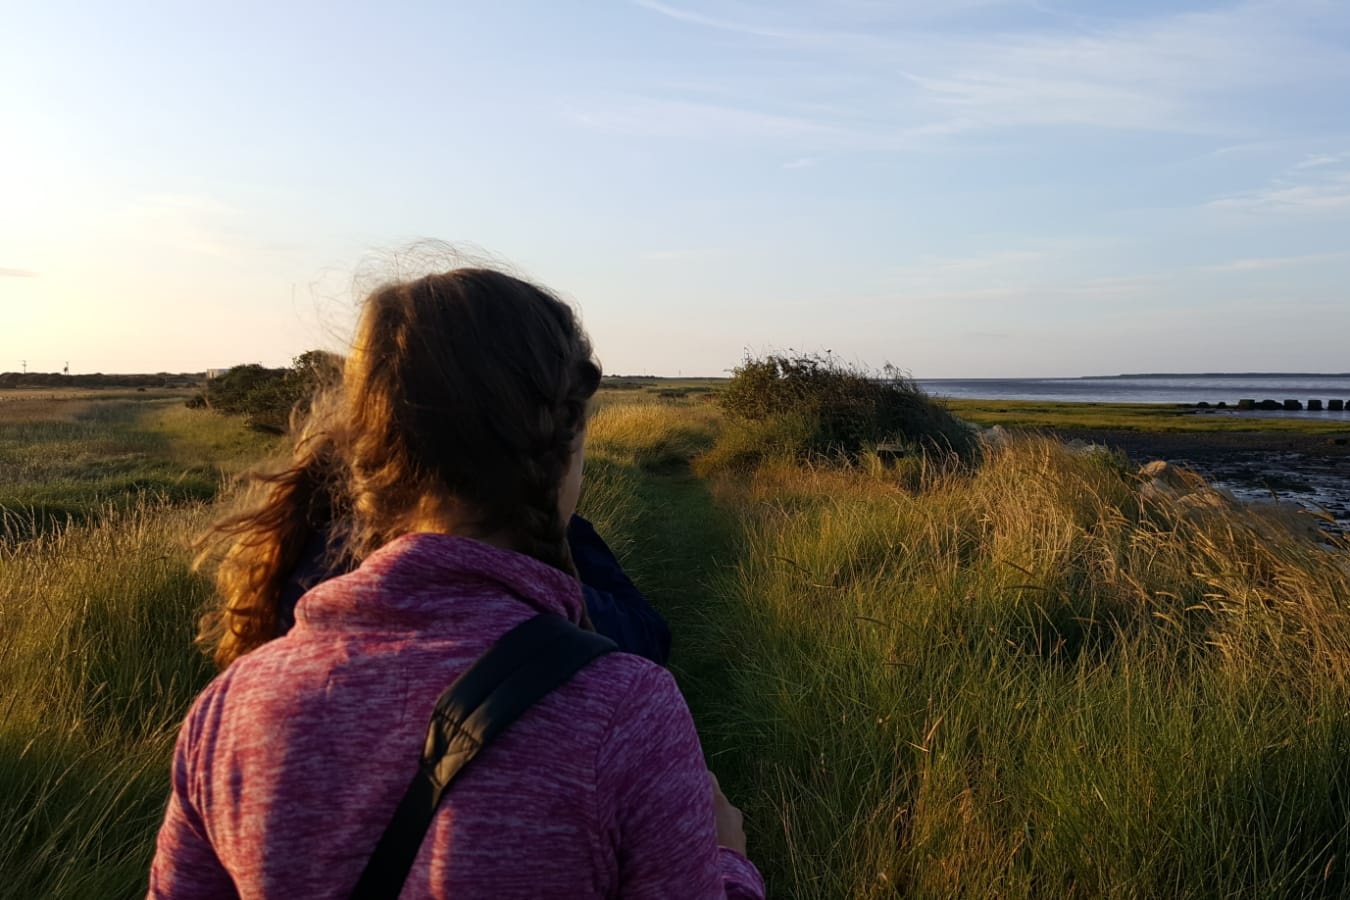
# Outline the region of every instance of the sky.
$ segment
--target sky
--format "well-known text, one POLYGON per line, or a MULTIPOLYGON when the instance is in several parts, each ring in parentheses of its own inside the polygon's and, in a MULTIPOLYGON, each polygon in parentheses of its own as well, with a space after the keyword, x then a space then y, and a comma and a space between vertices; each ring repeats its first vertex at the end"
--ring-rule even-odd
POLYGON ((343 348, 363 291, 379 281, 487 258, 548 286, 577 305, 607 373, 723 376, 750 352, 824 351, 861 366, 892 364, 920 378, 1070 376, 1129 372, 1350 371, 1350 4, 1341 0, 1261 0, 1203 3, 1150 0, 920 0, 514 2, 83 2, 0 0, 0 371, 194 371, 248 362, 281 365, 310 347, 343 348), (451 242, 457 254, 429 253, 421 238, 451 242))

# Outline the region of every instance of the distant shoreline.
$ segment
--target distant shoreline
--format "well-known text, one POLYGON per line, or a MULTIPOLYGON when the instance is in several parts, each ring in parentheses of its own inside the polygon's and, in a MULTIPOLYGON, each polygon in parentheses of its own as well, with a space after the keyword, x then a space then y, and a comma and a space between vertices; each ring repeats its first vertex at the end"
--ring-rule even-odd
POLYGON ((1021 376, 1017 377, 982 376, 978 377, 915 377, 916 382, 1019 382, 1094 380, 1152 379, 1227 379, 1250 378, 1350 378, 1350 372, 1153 372, 1149 373, 1127 373, 1104 375, 1021 376))

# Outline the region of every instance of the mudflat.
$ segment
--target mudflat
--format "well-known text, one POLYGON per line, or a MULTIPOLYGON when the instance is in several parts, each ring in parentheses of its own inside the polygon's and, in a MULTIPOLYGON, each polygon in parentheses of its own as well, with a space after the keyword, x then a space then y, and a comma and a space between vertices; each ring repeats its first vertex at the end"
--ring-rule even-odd
POLYGON ((1215 485, 1226 488, 1244 500, 1292 502, 1331 514, 1343 528, 1350 525, 1350 434, 1312 434, 1284 431, 1156 431, 1066 428, 1053 430, 1062 438, 1104 445, 1122 452, 1140 464, 1157 459, 1194 469, 1215 485))

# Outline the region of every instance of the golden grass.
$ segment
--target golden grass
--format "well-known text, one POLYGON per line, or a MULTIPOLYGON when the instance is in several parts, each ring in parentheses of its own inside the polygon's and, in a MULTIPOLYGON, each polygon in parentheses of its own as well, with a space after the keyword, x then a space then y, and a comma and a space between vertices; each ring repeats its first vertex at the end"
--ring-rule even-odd
MULTIPOLYGON (((1138 475, 1118 455, 1074 451, 1046 438, 1013 438, 989 449, 976 467, 941 466, 919 457, 808 464, 756 448, 706 402, 603 397, 591 423, 583 507, 676 625, 676 662, 713 766, 747 814, 751 853, 779 897, 1339 897, 1350 893, 1350 549, 1301 520, 1234 504, 1190 475, 1138 475), (753 465, 700 464, 721 454, 753 465)), ((151 841, 167 788, 166 761, 176 721, 208 672, 189 640, 209 586, 188 571, 183 541, 211 514, 202 504, 159 505, 141 494, 133 503, 98 508, 84 525, 48 530, 0 555, 0 869, 16 896, 132 896, 143 892, 151 841)), ((261 451, 211 416, 167 408, 137 421, 156 437, 138 446, 162 459, 193 458, 226 472, 261 451)))
POLYGON ((153 837, 167 794, 168 756, 186 705, 211 674, 206 659, 191 645, 197 616, 210 596, 210 585, 190 572, 186 537, 201 528, 208 513, 204 506, 166 507, 145 500, 127 508, 107 507, 89 524, 49 532, 0 557, 0 816, 0 871, 10 897, 143 896, 153 837))
POLYGON ((643 398, 636 401, 602 396, 589 422, 587 440, 588 453, 635 465, 647 469, 686 465, 690 458, 709 449, 712 445, 722 417, 721 412, 713 405, 701 402, 692 403, 643 398))
POLYGON ((773 822, 756 834, 783 896, 1042 896, 1301 896, 1346 888, 1342 861, 1350 843, 1338 800, 1350 783, 1350 576, 1344 543, 1311 541, 1258 510, 1214 500, 1208 489, 1150 495, 1118 456, 1074 453, 1047 439, 1023 439, 993 449, 973 472, 934 468, 897 478, 883 466, 765 466, 748 480, 725 478, 718 484, 724 507, 738 510, 746 540, 745 556, 721 584, 729 615, 715 625, 741 653, 722 739, 755 748, 741 760, 757 790, 750 821, 773 822), (1258 852, 1235 855, 1242 842, 1253 842, 1258 852))

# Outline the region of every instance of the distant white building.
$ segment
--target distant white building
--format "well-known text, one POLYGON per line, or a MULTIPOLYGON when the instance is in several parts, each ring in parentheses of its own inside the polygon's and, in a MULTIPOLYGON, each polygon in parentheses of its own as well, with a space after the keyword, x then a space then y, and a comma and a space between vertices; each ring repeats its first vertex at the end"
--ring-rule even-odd
POLYGON ((211 380, 223 376, 229 372, 230 368, 208 368, 205 373, 207 380, 211 380))

